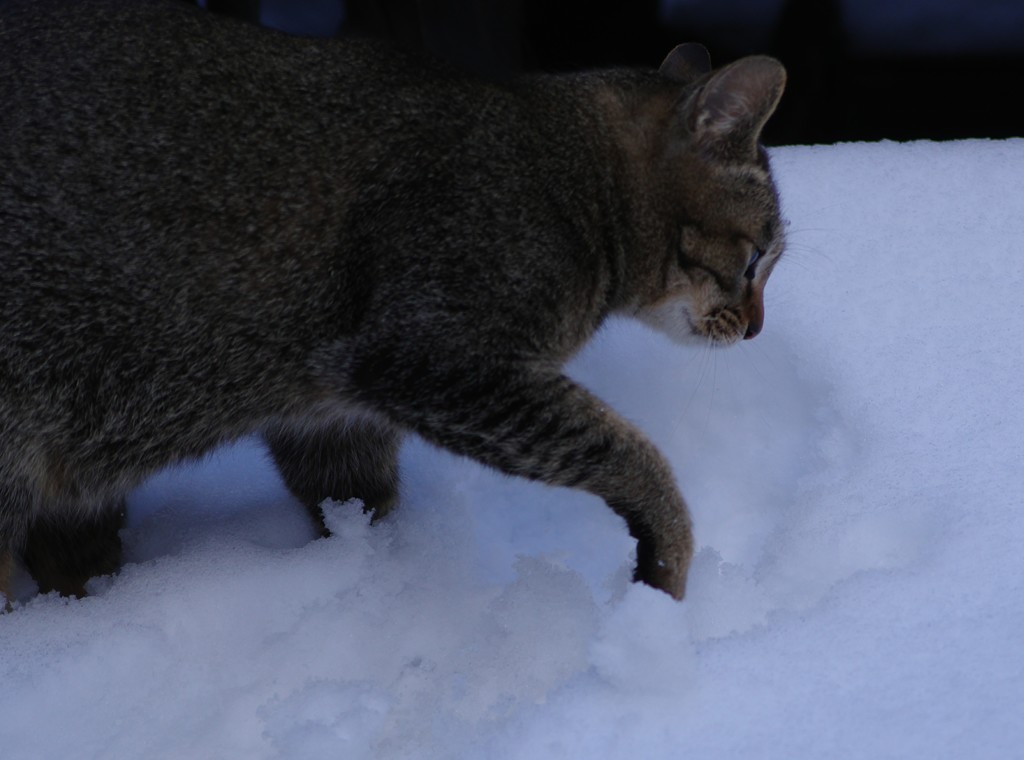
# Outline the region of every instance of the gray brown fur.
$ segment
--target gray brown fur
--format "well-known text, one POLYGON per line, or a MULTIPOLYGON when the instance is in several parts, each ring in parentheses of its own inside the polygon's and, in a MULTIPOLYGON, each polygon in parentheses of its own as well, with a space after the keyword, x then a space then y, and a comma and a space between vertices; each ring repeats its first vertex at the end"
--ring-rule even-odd
POLYGON ((596 493, 623 517, 638 542, 636 577, 681 599, 693 547, 690 518, 667 462, 643 434, 562 373, 561 366, 613 312, 638 316, 678 338, 726 343, 755 334, 761 327, 764 282, 782 251, 777 198, 757 136, 783 90, 784 72, 776 61, 757 57, 705 74, 700 51, 684 47, 669 56, 661 71, 613 71, 531 78, 497 87, 370 42, 302 40, 211 16, 182 3, 130 0, 7 3, 0 12, 0 570, 21 556, 43 587, 81 594, 85 578, 117 566, 116 533, 125 493, 153 472, 251 432, 263 433, 287 484, 313 511, 324 497, 361 497, 381 515, 397 499, 396 449, 405 430, 507 473, 596 493), (764 256, 748 270, 755 246, 764 256))

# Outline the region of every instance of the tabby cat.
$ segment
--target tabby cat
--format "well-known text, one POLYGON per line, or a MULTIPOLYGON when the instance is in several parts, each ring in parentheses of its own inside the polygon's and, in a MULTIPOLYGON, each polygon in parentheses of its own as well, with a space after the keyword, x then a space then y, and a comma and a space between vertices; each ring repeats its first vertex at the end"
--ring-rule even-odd
POLYGON ((763 324, 763 289, 784 247, 778 200, 759 135, 784 89, 785 69, 772 58, 753 56, 711 72, 703 47, 688 44, 673 50, 659 70, 613 70, 487 83, 372 41, 301 39, 212 15, 174 0, 15 0, 0 8, 0 592, 8 593, 13 563, 23 562, 43 589, 81 596, 88 577, 118 568, 124 494, 157 470, 253 432, 263 435, 287 486, 316 515, 322 499, 360 497, 379 518, 397 501, 396 450, 405 431, 509 474, 592 492, 621 516, 638 543, 635 578, 682 599, 693 548, 690 516, 665 459, 642 433, 561 372, 564 364, 612 314, 635 316, 679 340, 726 344, 757 335, 763 324))

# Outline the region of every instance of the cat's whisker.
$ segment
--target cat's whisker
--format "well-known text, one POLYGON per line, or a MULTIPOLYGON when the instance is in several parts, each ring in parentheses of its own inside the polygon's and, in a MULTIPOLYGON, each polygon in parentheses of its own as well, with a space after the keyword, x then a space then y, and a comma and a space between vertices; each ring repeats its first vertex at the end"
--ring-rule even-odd
POLYGON ((703 344, 699 353, 700 361, 699 370, 683 411, 684 415, 689 413, 692 406, 700 391, 707 369, 710 356, 713 350, 709 344, 703 344))
POLYGON ((787 263, 800 260, 810 256, 821 258, 831 263, 833 257, 824 249, 818 246, 802 242, 798 239, 806 233, 827 236, 832 232, 826 228, 818 230, 807 228, 802 228, 797 231, 787 233, 786 247, 783 256, 787 263))

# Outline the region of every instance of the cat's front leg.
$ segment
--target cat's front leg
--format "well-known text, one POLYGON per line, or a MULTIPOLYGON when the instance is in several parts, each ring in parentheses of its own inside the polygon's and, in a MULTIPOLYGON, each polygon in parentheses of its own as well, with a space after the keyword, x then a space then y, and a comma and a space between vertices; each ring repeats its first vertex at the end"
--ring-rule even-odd
POLYGON ((440 446, 511 474, 556 485, 579 488, 598 495, 625 520, 637 543, 636 579, 682 599, 693 548, 691 520, 667 462, 645 436, 597 398, 557 370, 528 365, 470 362, 463 357, 459 367, 407 363, 405 371, 383 371, 380 363, 371 359, 359 365, 354 375, 362 397, 400 423, 440 446), (415 376, 407 370, 416 365, 415 376))

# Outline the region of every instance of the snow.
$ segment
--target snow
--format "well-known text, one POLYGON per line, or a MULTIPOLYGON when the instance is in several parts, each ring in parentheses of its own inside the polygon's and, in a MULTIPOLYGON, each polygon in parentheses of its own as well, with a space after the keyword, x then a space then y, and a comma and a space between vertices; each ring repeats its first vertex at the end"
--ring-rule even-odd
POLYGON ((0 754, 7 760, 62 758, 795 758, 1004 758, 1018 756, 1024 737, 1024 560, 1021 294, 1024 290, 1024 140, 779 148, 771 151, 790 228, 791 247, 768 284, 766 329, 758 339, 724 351, 682 349, 632 323, 612 323, 571 366, 571 372, 644 429, 669 457, 692 508, 700 547, 684 603, 630 582, 632 545, 619 518, 593 497, 503 477, 413 440, 403 449, 403 502, 391 518, 371 527, 355 504, 328 506, 333 538, 314 541, 302 509, 289 498, 254 440, 217 452, 200 465, 160 475, 135 494, 125 541, 129 562, 118 577, 93 580, 90 597, 76 602, 26 592, 14 613, 0 616, 0 754))

